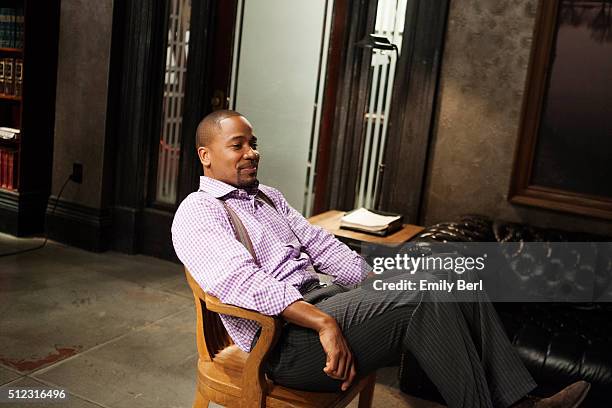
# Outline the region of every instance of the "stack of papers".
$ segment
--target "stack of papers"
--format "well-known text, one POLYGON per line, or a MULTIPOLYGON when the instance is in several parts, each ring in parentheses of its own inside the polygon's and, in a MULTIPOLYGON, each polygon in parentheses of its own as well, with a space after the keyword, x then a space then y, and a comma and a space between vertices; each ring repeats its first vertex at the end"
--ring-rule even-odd
POLYGON ((402 215, 389 215, 371 211, 364 208, 360 208, 350 212, 343 216, 340 221, 340 227, 379 235, 385 235, 398 229, 402 224, 402 215))
POLYGON ((16 139, 17 136, 20 132, 20 130, 18 129, 7 127, 0 127, 0 138, 9 140, 12 139, 16 139))

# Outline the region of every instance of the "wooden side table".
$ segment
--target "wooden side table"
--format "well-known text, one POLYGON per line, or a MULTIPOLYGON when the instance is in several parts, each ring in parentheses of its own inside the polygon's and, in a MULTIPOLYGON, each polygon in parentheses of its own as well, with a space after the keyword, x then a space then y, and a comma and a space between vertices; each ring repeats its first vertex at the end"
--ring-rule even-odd
POLYGON ((398 246, 403 244, 422 231, 425 227, 409 224, 404 224, 402 228, 394 233, 385 237, 368 234, 340 228, 340 219, 346 213, 342 211, 332 210, 310 217, 309 221, 313 224, 321 227, 345 242, 355 244, 368 243, 385 245, 390 246, 398 246))

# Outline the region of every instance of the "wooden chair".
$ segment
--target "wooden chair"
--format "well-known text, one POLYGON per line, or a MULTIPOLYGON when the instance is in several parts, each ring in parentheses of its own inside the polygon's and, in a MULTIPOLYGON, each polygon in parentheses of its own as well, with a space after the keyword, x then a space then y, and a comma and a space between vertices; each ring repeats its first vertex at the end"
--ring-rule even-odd
POLYGON ((197 345, 199 356, 197 375, 197 388, 193 408, 207 407, 210 401, 229 407, 251 408, 270 407, 314 407, 318 408, 345 407, 359 393, 359 408, 371 408, 375 383, 375 372, 354 382, 347 391, 335 393, 320 393, 295 390, 276 385, 266 378, 263 369, 263 362, 277 341, 282 328, 280 319, 263 315, 257 312, 221 303, 218 299, 204 292, 191 276, 189 272, 185 270, 188 283, 193 291, 197 316, 197 345), (233 344, 220 319, 219 313, 256 321, 261 325, 262 329, 259 339, 254 349, 248 354, 233 344))

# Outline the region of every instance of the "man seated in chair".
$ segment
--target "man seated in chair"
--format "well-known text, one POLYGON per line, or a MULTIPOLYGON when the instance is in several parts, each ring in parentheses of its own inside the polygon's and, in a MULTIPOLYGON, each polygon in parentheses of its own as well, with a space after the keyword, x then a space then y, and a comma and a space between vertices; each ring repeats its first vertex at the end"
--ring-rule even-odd
MULTIPOLYGON (((196 147, 204 171, 199 190, 189 195, 179 206, 172 227, 173 244, 178 256, 204 291, 219 298, 222 302, 282 318, 287 323, 278 342, 267 361, 266 373, 274 381, 283 386, 314 391, 345 391, 358 375, 365 375, 381 367, 397 364, 402 352, 411 351, 451 408, 480 408, 491 407, 577 407, 586 395, 590 384, 580 380, 552 397, 536 401, 526 396, 536 385, 509 342, 493 308, 483 295, 477 295, 473 302, 455 302, 447 291, 377 291, 356 286, 372 271, 363 258, 325 231, 312 225, 286 201, 280 191, 258 183, 257 172, 260 158, 252 126, 245 117, 234 111, 215 111, 203 119, 197 128, 196 147), (334 286, 322 287, 315 271, 333 277, 334 286)), ((223 323, 236 345, 246 352, 251 350, 258 338, 258 324, 248 320, 222 315, 223 323)), ((403 275, 397 275, 388 279, 400 279, 403 275)))

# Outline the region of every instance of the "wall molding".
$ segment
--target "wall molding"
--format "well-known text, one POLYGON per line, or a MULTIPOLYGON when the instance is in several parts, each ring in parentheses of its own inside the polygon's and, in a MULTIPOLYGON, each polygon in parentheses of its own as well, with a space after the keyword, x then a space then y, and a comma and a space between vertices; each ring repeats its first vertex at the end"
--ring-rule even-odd
POLYGON ((4 190, 0 190, 0 231, 8 233, 17 236, 26 236, 42 232, 41 228, 44 224, 44 209, 47 193, 39 192, 21 192, 4 190))
POLYGON ((110 210, 106 209, 99 209, 60 199, 58 201, 56 196, 51 196, 48 201, 46 213, 47 217, 47 228, 49 238, 60 242, 91 251, 98 252, 103 252, 109 248, 112 224, 112 214, 110 210))
POLYGON ((11 191, 5 190, 0 189, 0 209, 5 210, 17 212, 19 205, 19 193, 11 191))
POLYGON ((131 207, 123 206, 117 206, 113 208, 112 227, 112 249, 121 252, 131 254, 136 254, 140 252, 140 246, 138 240, 138 233, 141 223, 141 216, 142 210, 131 207))

